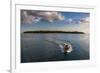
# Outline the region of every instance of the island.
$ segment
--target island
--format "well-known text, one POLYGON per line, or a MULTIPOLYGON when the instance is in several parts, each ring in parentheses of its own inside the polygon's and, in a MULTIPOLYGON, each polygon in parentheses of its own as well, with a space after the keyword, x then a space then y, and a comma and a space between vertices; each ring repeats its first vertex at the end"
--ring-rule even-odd
POLYGON ((34 31, 25 31, 22 33, 65 33, 78 34, 86 34, 84 32, 74 31, 55 31, 51 30, 53 31, 49 30, 38 30, 34 31))

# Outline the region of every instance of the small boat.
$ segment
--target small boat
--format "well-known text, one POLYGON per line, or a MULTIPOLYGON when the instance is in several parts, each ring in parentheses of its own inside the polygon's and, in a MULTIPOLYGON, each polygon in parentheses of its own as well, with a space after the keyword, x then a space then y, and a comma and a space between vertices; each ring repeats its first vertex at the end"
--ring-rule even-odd
POLYGON ((69 42, 65 42, 67 43, 59 44, 60 49, 61 47, 61 52, 64 53, 71 53, 73 49, 72 50, 72 46, 69 42))

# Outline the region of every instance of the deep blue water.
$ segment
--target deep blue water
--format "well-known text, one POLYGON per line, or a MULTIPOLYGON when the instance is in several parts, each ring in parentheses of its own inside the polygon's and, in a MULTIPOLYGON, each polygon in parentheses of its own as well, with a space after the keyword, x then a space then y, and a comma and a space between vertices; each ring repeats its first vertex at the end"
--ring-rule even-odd
POLYGON ((36 33, 32 34, 34 33, 28 34, 30 33, 23 34, 22 32, 21 37, 21 62, 23 63, 36 62, 40 62, 55 61, 67 61, 71 60, 69 61, 78 60, 88 60, 89 58, 89 34, 69 34, 65 33, 67 34, 63 33, 46 33, 48 34, 44 33, 36 33), (73 48, 73 51, 70 53, 66 55, 65 55, 61 52, 60 48, 57 44, 53 43, 55 42, 55 39, 59 41, 63 41, 62 42, 66 41, 70 41, 71 44, 73 48), (52 39, 54 39, 54 41, 49 41, 52 39))

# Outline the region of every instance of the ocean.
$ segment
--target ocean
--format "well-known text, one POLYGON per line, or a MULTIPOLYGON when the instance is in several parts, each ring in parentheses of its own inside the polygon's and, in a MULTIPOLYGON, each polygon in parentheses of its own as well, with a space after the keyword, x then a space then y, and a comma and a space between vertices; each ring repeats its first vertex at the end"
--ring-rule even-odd
POLYGON ((68 61, 83 60, 89 60, 90 55, 88 54, 90 53, 89 48, 89 34, 78 34, 62 33, 21 33, 21 63, 26 63, 41 62, 56 61, 68 61), (65 55, 65 54, 61 52, 61 48, 59 47, 60 42, 65 42, 68 41, 72 46, 72 50, 73 48, 72 52, 69 52, 71 53, 65 55), (57 41, 59 44, 56 44, 57 41))

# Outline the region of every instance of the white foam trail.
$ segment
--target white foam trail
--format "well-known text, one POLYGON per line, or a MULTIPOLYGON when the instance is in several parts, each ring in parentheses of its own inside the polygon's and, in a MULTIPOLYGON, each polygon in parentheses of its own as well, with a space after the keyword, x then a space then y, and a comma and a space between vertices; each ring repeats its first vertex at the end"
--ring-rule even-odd
POLYGON ((64 52, 64 48, 60 43, 59 46, 61 49, 60 48, 61 52, 64 52))

